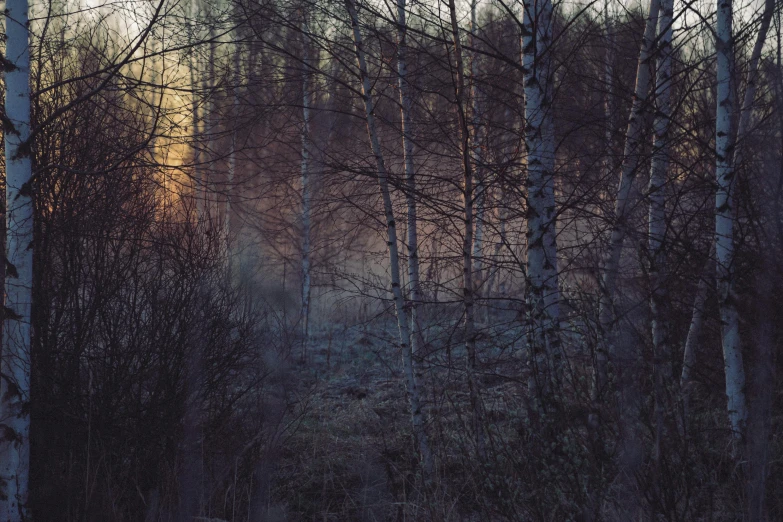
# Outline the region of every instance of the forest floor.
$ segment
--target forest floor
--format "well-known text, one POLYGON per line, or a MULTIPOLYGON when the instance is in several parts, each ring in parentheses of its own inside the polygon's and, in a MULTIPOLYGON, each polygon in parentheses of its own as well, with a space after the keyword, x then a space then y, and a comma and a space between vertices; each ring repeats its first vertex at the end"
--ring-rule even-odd
MULTIPOLYGON (((296 428, 281 449, 272 490, 272 501, 276 500, 280 520, 359 521, 404 520, 470 520, 476 499, 470 497, 482 486, 471 481, 482 480, 463 468, 475 446, 468 414, 470 401, 464 377, 464 343, 453 337, 453 327, 429 331, 420 378, 426 411, 429 415, 428 433, 439 463, 437 483, 452 486, 425 495, 410 429, 410 413, 401 375, 400 353, 395 340, 395 327, 391 324, 385 328, 354 327, 316 332, 305 362, 300 362, 289 370, 302 376, 300 387, 307 401, 296 428)), ((521 356, 515 348, 518 332, 507 332, 505 339, 481 346, 482 370, 479 374, 487 422, 493 427, 494 439, 501 440, 513 434, 512 420, 522 406, 524 382, 520 377, 521 356)))

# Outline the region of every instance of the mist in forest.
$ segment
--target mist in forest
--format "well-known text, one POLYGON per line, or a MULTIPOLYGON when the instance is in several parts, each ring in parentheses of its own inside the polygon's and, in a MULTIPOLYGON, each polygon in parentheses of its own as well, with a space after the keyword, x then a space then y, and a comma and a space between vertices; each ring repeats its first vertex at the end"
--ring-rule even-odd
POLYGON ((551 0, 117 0, 6 0, 2 44, 2 275, 4 300, 0 357, 0 514, 1 522, 566 521, 783 521, 782 371, 777 364, 783 346, 783 119, 783 3, 769 0, 555 2, 551 0))

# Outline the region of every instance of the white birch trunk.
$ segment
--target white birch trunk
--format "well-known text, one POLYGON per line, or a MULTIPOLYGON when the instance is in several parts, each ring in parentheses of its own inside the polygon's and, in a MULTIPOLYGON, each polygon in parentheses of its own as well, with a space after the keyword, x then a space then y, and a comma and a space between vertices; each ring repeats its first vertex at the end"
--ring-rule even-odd
POLYGON ((603 179, 609 179, 611 174, 612 166, 611 156, 612 156, 614 132, 613 124, 614 120, 613 100, 614 70, 613 66, 615 49, 614 48, 615 42, 610 13, 609 4, 611 0, 605 0, 604 7, 604 26, 606 45, 606 50, 604 70, 605 95, 604 96, 604 122, 606 126, 605 131, 605 149, 603 161, 603 179))
POLYGON ((385 219, 387 227, 387 245, 389 250, 391 289, 396 311, 406 388, 411 412, 413 432, 418 446, 419 454, 425 475, 431 476, 433 469, 432 455, 425 429, 420 397, 410 343, 411 335, 401 284, 396 226, 388 180, 388 175, 381 149, 376 125, 371 87, 357 12, 354 0, 344 0, 350 18, 356 55, 360 74, 367 129, 376 165, 379 188, 383 202, 385 219))
MULTIPOLYGON (((615 43, 609 6, 611 0, 604 0, 604 26, 606 45, 606 50, 604 72, 605 91, 604 100, 605 147, 602 165, 602 179, 610 179, 613 167, 612 161, 614 134, 614 114, 613 101, 614 69, 613 65, 614 57, 614 47, 615 43)), ((607 378, 607 354, 600 338, 596 346, 593 379, 591 394, 592 401, 596 403, 606 384, 607 378)), ((594 412, 590 414, 589 425, 594 426, 598 420, 594 412)))
POLYGON ((309 29, 307 21, 307 14, 303 13, 303 18, 301 27, 302 37, 302 63, 303 67, 302 78, 302 110, 303 119, 301 135, 301 164, 302 208, 301 222, 302 230, 302 256, 301 260, 302 280, 301 311, 302 329, 302 360, 305 360, 309 342, 309 327, 311 284, 311 217, 310 152, 311 132, 310 128, 312 95, 310 85, 309 29))
POLYGON ((732 166, 732 119, 735 103, 732 85, 732 62, 734 50, 732 27, 732 0, 718 0, 716 42, 717 64, 716 152, 716 175, 718 187, 716 197, 716 230, 715 234, 717 286, 722 327, 722 337, 728 416, 735 440, 741 440, 747 417, 745 394, 745 377, 739 333, 739 323, 735 300, 733 271, 734 251, 733 231, 734 211, 733 192, 735 185, 735 178, 732 166))
POLYGON ((608 372, 607 364, 611 345, 610 339, 615 315, 613 305, 617 276, 623 244, 627 231, 627 222, 632 204, 634 184, 643 147, 643 126, 651 75, 650 66, 656 33, 659 8, 659 0, 651 0, 638 62, 634 95, 626 133, 620 181, 615 203, 614 222, 611 228, 610 243, 602 263, 601 292, 599 306, 599 320, 602 338, 597 343, 593 397, 599 396, 606 387, 608 372))
POLYGON ((419 353, 421 346, 421 335, 418 314, 421 297, 418 250, 416 191, 415 171, 413 159, 412 121, 410 112, 412 103, 407 75, 407 35, 406 0, 397 0, 398 34, 397 67, 402 127, 402 137, 406 190, 407 215, 408 269, 410 292, 410 301, 409 305, 411 329, 411 347, 414 357, 419 353))
POLYGON ((735 440, 743 440, 747 415, 747 406, 745 396, 745 377, 735 293, 733 228, 735 216, 734 192, 736 185, 736 168, 742 163, 742 148, 738 145, 748 134, 755 95, 758 64, 774 8, 774 0, 766 1, 761 25, 749 64, 747 86, 736 135, 732 135, 732 120, 735 103, 732 85, 734 42, 732 28, 733 9, 732 0, 718 0, 716 39, 717 73, 716 144, 716 176, 717 180, 715 237, 717 286, 722 327, 722 342, 726 387, 728 416, 735 440))
POLYGON ((231 283, 233 258, 231 248, 231 195, 236 176, 237 160, 237 150, 238 142, 241 74, 241 58, 243 49, 239 27, 235 31, 235 37, 233 61, 232 82, 233 93, 232 102, 232 127, 230 148, 228 164, 227 181, 225 191, 225 202, 223 224, 223 236, 225 252, 225 259, 227 280, 231 283))
POLYGON ((418 357, 424 344, 419 317, 420 305, 422 297, 420 278, 419 246, 418 242, 415 168, 413 160, 413 148, 411 106, 412 108, 411 89, 407 74, 407 35, 406 0, 397 0, 398 28, 398 54, 397 70, 401 109, 402 131, 406 192, 407 214, 408 268, 410 295, 409 303, 411 332, 410 340, 412 353, 414 358, 418 357))
POLYGON ((540 399, 552 392, 552 387, 559 380, 560 348, 558 340, 559 302, 556 250, 556 212, 554 196, 554 137, 551 78, 552 4, 550 0, 537 1, 524 0, 522 52, 525 93, 525 141, 527 152, 527 303, 530 333, 528 344, 530 369, 529 386, 532 398, 540 399))
MULTIPOLYGON (((473 237, 473 270, 476 280, 475 289, 476 297, 480 298, 479 289, 484 281, 482 269, 483 253, 484 224, 486 204, 486 181, 484 177, 486 172, 482 165, 483 161, 481 146, 483 138, 482 111, 482 103, 480 91, 477 84, 479 72, 479 64, 475 52, 471 56, 471 115, 472 141, 471 145, 473 165, 476 173, 475 202, 476 211, 475 220, 475 229, 473 237)), ((471 15, 470 35, 469 39, 471 47, 475 47, 475 35, 478 29, 476 12, 477 0, 471 0, 471 15)))
POLYGON ((0 415, 3 420, 3 435, 0 444, 0 477, 5 485, 0 502, 0 519, 4 522, 20 522, 28 519, 28 499, 30 442, 30 385, 31 313, 33 270, 33 212, 31 178, 32 167, 30 145, 27 140, 30 134, 30 74, 28 8, 28 0, 7 0, 5 14, 6 32, 5 103, 6 221, 6 255, 9 267, 6 272, 5 287, 6 294, 2 352, 2 377, 0 381, 0 415))
POLYGON ((204 129, 206 133, 206 157, 207 167, 204 171, 204 203, 205 215, 211 227, 214 220, 218 219, 220 215, 218 211, 218 200, 215 196, 216 192, 215 181, 215 163, 217 144, 216 135, 217 127, 216 106, 215 98, 217 87, 216 62, 217 58, 216 30, 213 11, 213 6, 208 9, 210 20, 209 27, 209 41, 208 72, 207 77, 202 80, 207 97, 204 114, 204 129))
POLYGON ((190 36, 193 46, 190 50, 191 54, 189 61, 189 68, 191 96, 191 106, 192 110, 191 121, 192 125, 193 183, 194 189, 193 196, 195 201, 197 221, 201 221, 204 215, 205 207, 203 196, 204 191, 203 182, 203 174, 201 162, 201 124, 198 94, 198 82, 196 76, 198 70, 199 62, 195 47, 195 33, 197 25, 196 21, 199 10, 197 4, 197 0, 192 0, 190 5, 192 21, 190 29, 192 33, 190 36))
MULTIPOLYGON (((501 193, 499 197, 501 206, 497 210, 497 218, 499 225, 497 239, 495 243, 491 257, 494 266, 489 270, 485 286, 485 296, 491 299, 497 294, 503 297, 502 284, 498 284, 498 292, 495 291, 496 282, 503 277, 500 266, 497 265, 500 263, 500 255, 506 240, 506 229, 507 213, 505 205, 505 196, 501 188, 501 193)), ((487 322, 490 323, 490 310, 493 306, 490 300, 490 304, 487 308, 487 322)))
POLYGON ((766 0, 759 30, 748 65, 746 90, 741 108, 740 116, 735 136, 732 142, 734 156, 733 157, 732 168, 740 167, 743 161, 743 148, 742 143, 749 133, 754 102, 757 88, 758 66, 769 29, 776 4, 775 0, 766 0))
POLYGON ((683 352, 683 362, 680 380, 680 386, 683 404, 683 408, 686 418, 688 414, 692 370, 695 363, 695 355, 704 319, 705 307, 710 287, 710 282, 714 277, 715 264, 713 244, 697 287, 697 291, 694 301, 691 320, 683 352))
POLYGON ((655 97, 656 108, 654 123, 654 138, 650 177, 647 196, 649 204, 648 219, 648 237, 649 277, 651 289, 651 327, 653 343, 653 359, 656 435, 654 456, 657 466, 661 453, 661 440, 663 435, 664 387, 671 379, 672 375, 671 361, 667 339, 665 308, 667 296, 665 285, 666 260, 664 242, 666 229, 665 212, 665 195, 666 175, 669 161, 670 97, 672 78, 672 36, 673 0, 660 0, 660 10, 658 24, 658 52, 655 97))
MULTIPOLYGON (((695 361, 695 354, 704 318, 704 308, 709 290, 709 280, 714 277, 715 263, 715 253, 716 241, 711 249, 703 275, 699 282, 693 308, 692 317, 684 349, 682 373, 680 379, 684 408, 686 415, 688 411, 691 376, 691 371, 695 361)), ((732 167, 737 167, 741 165, 743 160, 743 151, 742 142, 747 136, 751 119, 753 104, 755 99, 756 81, 761 52, 770 26, 775 4, 774 0, 766 0, 758 35, 749 62, 747 84, 736 135, 732 167)))
POLYGON ((477 362, 474 296, 475 288, 473 280, 473 194, 473 175, 471 157, 471 141, 466 109, 465 84, 461 44, 454 0, 448 2, 454 47, 456 75, 457 84, 455 90, 460 136, 460 149, 463 171, 463 191, 464 225, 462 250, 463 264, 463 301, 465 318, 464 327, 467 360, 466 369, 472 412, 474 433, 477 452, 480 457, 485 456, 485 440, 482 404, 476 376, 477 362))

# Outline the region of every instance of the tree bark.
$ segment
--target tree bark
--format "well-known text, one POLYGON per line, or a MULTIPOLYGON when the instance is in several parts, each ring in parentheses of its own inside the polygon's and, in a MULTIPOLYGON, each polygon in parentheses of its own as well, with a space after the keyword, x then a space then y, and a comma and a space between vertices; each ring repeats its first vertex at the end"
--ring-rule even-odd
POLYGON ((606 48, 604 70, 604 111, 605 137, 606 142, 602 166, 604 179, 609 179, 612 171, 612 163, 611 159, 613 150, 614 132, 614 113, 613 104, 614 66, 613 66, 615 50, 615 41, 612 26, 612 19, 610 15, 609 5, 611 0, 605 0, 604 7, 604 29, 606 44, 606 48))
POLYGON ((198 96, 198 83, 196 76, 199 62, 195 47, 196 17, 198 13, 198 8, 196 0, 192 0, 190 5, 192 20, 190 24, 190 39, 193 46, 190 50, 191 55, 188 63, 189 69, 191 96, 192 151, 193 173, 193 196, 195 201, 196 215, 199 221, 203 219, 205 212, 203 168, 201 164, 201 117, 198 96))
POLYGON ((692 316, 684 348, 682 369, 680 379, 680 386, 683 404, 683 410, 687 421, 690 400, 692 372, 695 362, 695 355, 704 320, 705 308, 711 284, 710 283, 714 278, 715 263, 713 243, 698 284, 692 311, 692 316))
POLYGON ((33 205, 31 148, 28 139, 30 135, 30 71, 28 5, 27 0, 8 0, 6 4, 5 102, 6 218, 6 254, 8 265, 5 282, 5 300, 2 353, 2 376, 0 380, 0 403, 3 433, 0 442, 0 479, 5 483, 0 502, 0 520, 11 522, 27 520, 30 452, 30 424, 31 318, 33 272, 33 205))
POLYGON ((657 71, 655 94, 654 140, 652 154, 652 162, 647 196, 649 205, 648 220, 648 244, 649 278, 651 289, 650 305, 651 309, 651 327, 653 343, 653 360, 656 432, 654 459, 659 462, 661 450, 664 404, 664 387, 672 378, 672 369, 667 336, 665 308, 667 298, 666 285, 666 258, 664 244, 666 231, 665 198, 666 175, 669 161, 670 121, 671 116, 670 99, 672 79, 672 36, 673 0, 660 0, 657 71))
POLYGON ((524 0, 522 51, 525 92, 525 141, 527 152, 527 252, 526 295, 530 334, 528 342, 530 372, 529 383, 531 398, 544 399, 552 393, 560 379, 561 354, 558 337, 559 301, 556 243, 556 212, 554 194, 554 136, 551 77, 552 5, 550 0, 537 1, 524 0))
POLYGON ((398 42, 397 61, 398 83, 400 100, 406 193, 407 213, 408 269, 410 294, 409 304, 411 331, 411 348, 414 358, 419 356, 423 343, 419 321, 419 309, 422 298, 420 280, 420 267, 418 251, 418 224, 416 198, 416 189, 415 168, 413 159, 414 153, 414 144, 412 136, 412 124, 411 109, 412 105, 411 90, 407 74, 407 37, 406 0, 397 0, 398 28, 398 42))
POLYGON ((308 28, 307 14, 303 11, 301 24, 302 42, 302 112, 303 120, 301 134, 301 165, 302 209, 301 221, 302 231, 302 256, 301 260, 302 280, 301 309, 302 333, 302 361, 306 359, 309 341, 309 327, 311 284, 311 207, 310 156, 311 128, 310 130, 312 95, 310 85, 309 26, 308 28))
POLYGON ((650 61, 652 57, 659 9, 659 0, 651 0, 638 62, 634 95, 626 133, 621 176, 615 203, 614 220, 611 228, 610 243, 602 263, 601 283, 599 309, 599 325, 602 338, 597 344, 593 391, 594 399, 600 396, 606 387, 608 378, 608 359, 613 351, 611 337, 615 317, 613 304, 615 295, 617 277, 624 239, 627 233, 627 222, 632 205, 632 192, 644 143, 643 136, 644 113, 647 109, 650 78, 650 61))
MULTIPOLYGON (((232 123, 230 148, 228 166, 223 224, 223 237, 225 252, 226 275, 227 281, 231 282, 232 274, 232 264, 233 258, 231 248, 231 194, 236 177, 239 122, 241 73, 241 59, 243 48, 239 27, 235 31, 235 40, 233 53, 232 90, 232 123)), ((236 14, 239 15, 239 9, 236 14)))
POLYGON ((745 376, 739 329, 739 318, 736 306, 733 227, 735 216, 734 192, 736 185, 736 169, 743 162, 741 142, 748 134, 755 96, 758 65, 774 9, 775 0, 766 0, 760 28, 749 63, 747 85, 736 133, 732 135, 732 120, 735 108, 734 91, 732 84, 734 45, 732 30, 733 0, 718 0, 716 42, 717 70, 716 147, 716 177, 717 181, 715 238, 717 286, 722 327, 722 342, 726 383, 727 407, 730 424, 736 441, 742 440, 747 419, 747 406, 745 396, 745 376))
POLYGON ((462 51, 456 14, 455 0, 448 1, 454 49, 456 76, 455 95, 460 133, 460 149, 463 173, 463 192, 464 228, 462 249, 463 265, 463 301, 465 318, 464 330, 467 360, 466 361, 466 371, 472 411, 474 434, 477 452, 482 458, 485 454, 485 440, 483 416, 483 407, 476 377, 477 362, 474 296, 475 288, 473 280, 473 198, 474 194, 473 183, 473 167, 471 159, 471 142, 469 124, 466 115, 466 98, 462 51))
POLYGON ((716 227, 715 232, 717 285, 722 329, 722 336, 728 416, 735 440, 740 441, 743 436, 747 414, 745 395, 745 377, 739 332, 739 321, 734 292, 734 246, 733 235, 735 178, 732 163, 733 156, 732 125, 735 103, 732 85, 732 62, 734 51, 732 28, 733 5, 731 0, 718 0, 716 41, 717 63, 716 153, 716 178, 718 187, 716 195, 716 227))
MULTIPOLYGON (((475 199, 475 227, 473 237, 473 272, 475 276, 476 284, 474 284, 476 298, 480 298, 480 289, 484 281, 483 270, 483 247, 486 206, 486 182, 485 178, 486 172, 483 166, 483 160, 481 147, 483 138, 482 110, 482 102, 480 90, 478 86, 479 64, 476 53, 472 53, 470 62, 471 78, 470 90, 471 106, 471 126, 472 130, 471 149, 473 166, 476 174, 475 199)), ((476 12, 477 0, 471 0, 471 20, 469 41, 471 46, 475 48, 475 35, 478 29, 476 12)))
POLYGON ((377 178, 384 207, 384 215, 387 228, 387 244, 389 253, 391 280, 391 289, 396 311, 406 388, 411 412, 413 432, 418 446, 419 455, 424 473, 428 477, 433 473, 433 463, 429 443, 424 424, 424 420, 410 341, 411 337, 409 323, 400 281, 400 273, 396 226, 388 180, 388 174, 381 149, 376 125, 370 79, 366 62, 364 47, 354 0, 344 0, 350 19, 355 49, 361 82, 361 89, 365 110, 366 125, 377 170, 377 178))

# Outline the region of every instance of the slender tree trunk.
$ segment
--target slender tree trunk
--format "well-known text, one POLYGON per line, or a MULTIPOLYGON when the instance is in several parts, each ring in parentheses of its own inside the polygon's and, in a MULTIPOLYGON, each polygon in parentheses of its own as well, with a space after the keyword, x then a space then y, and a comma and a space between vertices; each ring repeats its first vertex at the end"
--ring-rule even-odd
POLYGON ((216 105, 215 99, 217 88, 216 62, 217 58, 216 29, 212 5, 206 4, 210 6, 207 11, 210 17, 209 30, 209 41, 208 70, 207 77, 203 79, 204 90, 207 94, 204 115, 204 129, 206 133, 206 157, 207 167, 204 171, 204 201, 205 215, 210 225, 219 218, 218 201, 216 194, 215 174, 217 141, 216 136, 217 127, 216 105))
POLYGON ((739 318, 736 306, 733 227, 735 216, 734 192, 736 185, 736 168, 742 164, 742 151, 741 142, 748 134, 755 96, 758 65, 775 6, 774 0, 766 0, 760 28, 749 63, 747 85, 736 134, 731 134, 735 103, 732 85, 734 42, 732 26, 733 9, 732 0, 718 0, 716 42, 717 70, 716 147, 716 174, 718 189, 716 195, 716 225, 715 233, 717 286, 722 327, 722 340, 729 421, 736 441, 742 441, 747 417, 747 406, 745 396, 745 376, 739 329, 739 318))
POLYGON ((455 0, 448 1, 454 49, 456 76, 455 94, 460 132, 460 148, 463 171, 463 187, 464 229, 462 250, 463 264, 463 299, 465 319, 464 326, 467 359, 466 368, 473 418, 473 425, 477 452, 482 458, 485 454, 485 437, 481 398, 476 377, 477 363, 474 296, 475 286, 473 280, 472 252, 473 244, 473 175, 471 157, 471 143, 469 127, 466 112, 466 98, 462 51, 456 14, 455 0))
POLYGON ((231 250, 231 195, 236 177, 238 137, 239 128, 240 90, 242 72, 241 71, 241 58, 243 49, 239 27, 235 31, 232 78, 232 122, 231 139, 228 166, 223 224, 223 236, 226 260, 226 270, 227 280, 231 283, 232 273, 232 264, 233 258, 231 250))
POLYGON ((559 302, 556 243, 556 212, 554 194, 554 137, 551 77, 552 5, 550 0, 540 1, 524 0, 522 51, 525 92, 525 140, 527 152, 527 258, 526 291, 530 333, 528 345, 531 370, 529 385, 531 397, 541 400, 549 396, 559 381, 561 357, 558 339, 559 302))
POLYGON ((732 120, 735 104, 732 82, 732 63, 734 48, 732 29, 732 0, 718 0, 716 41, 717 63, 716 153, 716 175, 718 187, 716 197, 716 230, 715 234, 717 286, 722 327, 722 339, 729 421, 736 441, 740 441, 743 436, 747 414, 745 395, 745 377, 739 332, 739 322, 734 291, 734 244, 733 237, 735 176, 732 166, 732 120))
POLYGON ((370 79, 366 62, 364 47, 354 0, 344 0, 350 18, 356 55, 360 74, 367 129, 376 165, 378 183, 384 207, 384 212, 387 229, 387 244, 389 252, 391 279, 391 288, 396 311, 406 388, 411 412, 413 430, 416 440, 422 465, 425 475, 431 476, 433 469, 432 456, 425 428, 418 386, 410 342, 410 327, 400 281, 400 268, 396 226, 388 180, 388 175, 381 149, 376 125, 370 79))
POLYGON ((652 57, 659 9, 659 0, 651 0, 637 67, 634 96, 626 133, 621 176, 615 203, 614 222, 611 229, 610 244, 602 262, 601 291, 599 307, 599 323, 602 337, 599 341, 596 350, 596 362, 593 394, 595 399, 601 395, 607 384, 609 351, 612 345, 611 336, 615 316, 613 306, 617 276, 624 239, 627 233, 628 218, 632 207, 632 192, 644 143, 643 136, 644 113, 647 109, 647 100, 651 75, 650 62, 652 57))
POLYGON ((198 55, 195 46, 197 23, 198 6, 196 0, 192 0, 190 6, 192 19, 190 28, 191 32, 190 38, 193 45, 190 50, 189 68, 192 112, 191 119, 192 129, 193 179, 194 195, 196 210, 196 215, 199 222, 203 219, 205 211, 203 170, 201 163, 201 118, 198 95, 198 81, 196 77, 199 65, 198 55))
MULTIPOLYGON (((501 298, 503 296, 502 287, 502 283, 498 283, 498 291, 494 290, 497 280, 502 280, 503 274, 501 273, 500 260, 500 254, 506 240, 506 228, 507 214, 505 204, 505 198, 502 187, 499 198, 500 202, 500 206, 497 210, 497 218, 499 225, 497 239, 495 242, 491 257, 493 265, 491 269, 487 271, 487 280, 485 286, 485 296, 491 299, 495 298, 498 293, 501 298)), ((490 322, 490 310, 494 307, 492 299, 486 309, 487 324, 490 322)))
POLYGON ((757 87, 758 70, 762 52, 771 23, 776 4, 775 0, 765 0, 764 10, 761 17, 761 22, 748 65, 746 90, 741 108, 740 116, 736 131, 736 135, 733 139, 733 156, 732 167, 736 169, 742 165, 744 148, 742 145, 744 140, 748 137, 757 87))
POLYGON ((5 14, 6 31, 5 68, 5 113, 6 223, 7 230, 6 251, 8 266, 5 282, 6 286, 0 385, 0 406, 4 429, 0 445, 0 478, 4 485, 0 502, 0 519, 4 522, 20 522, 28 519, 28 497, 30 454, 30 378, 31 316, 33 269, 33 209, 31 180, 32 170, 30 142, 30 74, 28 8, 27 0, 7 0, 5 14))
POLYGON ((418 221, 417 216, 415 171, 413 159, 413 149, 411 108, 412 104, 411 91, 407 75, 407 37, 406 0, 397 0, 398 28, 398 45, 397 68, 401 111, 403 148, 406 190, 407 216, 408 268, 410 291, 410 301, 409 305, 411 328, 411 347, 414 358, 419 356, 423 342, 419 321, 419 308, 422 298, 420 280, 420 267, 418 251, 418 221))
MULTIPOLYGON (((484 281, 483 272, 483 247, 486 206, 486 171, 483 167, 482 146, 484 132, 482 100, 480 90, 478 86, 479 64, 476 53, 472 53, 470 61, 471 77, 470 91, 471 105, 471 119, 472 137, 471 144, 472 162, 475 172, 475 228, 473 238, 473 272, 475 276, 475 298, 480 301, 480 290, 484 281)), ((476 42, 475 36, 478 30, 476 10, 478 0, 471 0, 471 20, 469 41, 471 46, 475 48, 476 42)))
MULTIPOLYGON (((505 188, 501 183, 499 190, 497 210, 498 231, 498 235, 493 249, 492 258, 494 266, 488 275, 486 286, 486 295, 493 297, 497 294, 502 298, 505 294, 503 274, 500 265, 500 254, 506 242, 507 210, 506 192, 505 188), (495 290, 496 282, 498 288, 495 290)), ((509 136, 507 144, 503 151, 504 156, 504 161, 508 161, 514 149, 514 138, 509 136)), ((504 112, 504 119, 509 126, 514 126, 515 119, 511 114, 510 108, 506 108, 504 112)), ((489 321, 489 306, 486 313, 489 321)))
POLYGON ((612 24, 613 19, 610 15, 609 5, 611 0, 605 0, 604 5, 604 28, 606 44, 606 48, 604 70, 604 106, 605 142, 605 148, 602 166, 604 179, 610 179, 612 168, 612 159, 614 135, 614 109, 613 104, 614 66, 615 42, 612 24))
POLYGON ((673 0, 661 0, 658 35, 658 53, 655 98, 656 107, 654 123, 654 140, 652 154, 652 162, 647 196, 649 204, 648 223, 648 239, 649 277, 651 289, 651 325, 653 344, 653 360, 656 432, 654 459, 659 463, 663 435, 664 387, 671 380, 672 370, 667 335, 665 309, 667 298, 666 287, 666 260, 664 244, 666 230, 665 201, 666 176, 669 160, 670 122, 671 114, 670 101, 672 65, 672 36, 673 0))
POLYGON ((684 414, 687 422, 691 389, 691 377, 695 362, 695 355, 704 320, 705 308, 710 288, 710 281, 714 280, 715 263, 713 243, 699 281, 692 311, 692 316, 684 348, 682 369, 680 379, 680 386, 682 397, 684 414))
MULTIPOLYGON (((604 81, 605 85, 604 102, 605 146, 604 155, 602 163, 602 177, 607 180, 611 179, 613 164, 612 158, 614 149, 614 137, 615 133, 614 124, 615 119, 614 114, 613 100, 615 39, 612 24, 613 19, 610 15, 609 5, 612 0, 604 0, 604 28, 606 47, 604 70, 604 81)), ((592 388, 591 393, 594 406, 606 385, 607 377, 607 352, 600 338, 596 346, 592 388)), ((589 425, 595 426, 598 420, 596 413, 591 413, 589 417, 589 425)))
POLYGON ((302 93, 303 121, 301 135, 301 173, 302 195, 302 214, 301 218, 302 230, 302 257, 301 261, 302 279, 301 311, 302 329, 302 360, 305 360, 309 342, 309 328, 311 281, 311 214, 310 153, 311 132, 310 128, 312 95, 310 84, 309 28, 307 21, 307 14, 303 12, 301 29, 302 35, 302 93))
POLYGON ((610 241, 602 261, 601 285, 599 300, 599 338, 596 347, 596 365, 592 394, 594 403, 598 406, 608 390, 608 362, 612 361, 615 374, 611 404, 616 408, 618 421, 618 433, 615 458, 617 473, 615 483, 619 492, 618 519, 634 520, 640 516, 643 504, 637 485, 637 477, 643 461, 644 446, 640 423, 642 396, 637 380, 638 360, 636 352, 631 347, 638 345, 639 341, 629 324, 615 324, 614 300, 623 243, 628 231, 628 222, 633 206, 635 180, 639 170, 645 141, 644 129, 645 117, 648 110, 648 97, 651 80, 651 64, 658 25, 660 0, 651 0, 637 66, 634 95, 626 133, 618 190, 615 201, 614 218, 610 231, 610 241))

